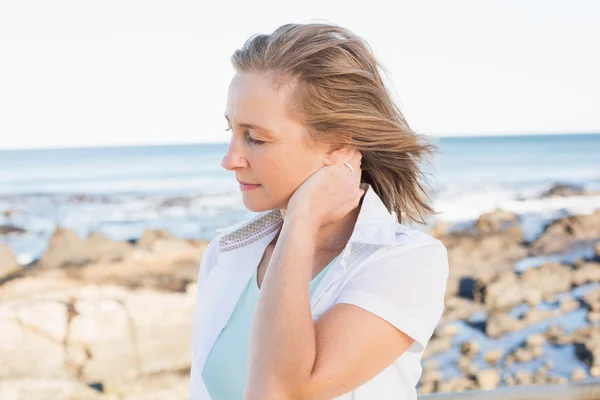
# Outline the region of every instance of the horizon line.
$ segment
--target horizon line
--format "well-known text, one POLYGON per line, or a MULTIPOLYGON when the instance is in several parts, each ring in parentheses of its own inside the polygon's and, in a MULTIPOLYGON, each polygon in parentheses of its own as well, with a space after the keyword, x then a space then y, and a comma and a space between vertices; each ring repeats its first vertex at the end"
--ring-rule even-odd
MULTIPOLYGON (((162 146, 167 147, 213 145, 223 145, 229 143, 225 141, 208 141, 206 142, 175 142, 131 144, 104 144, 95 146, 91 145, 56 146, 0 148, 0 152, 18 151, 61 150, 92 149, 127 148, 144 147, 158 147, 162 146)), ((427 135, 426 133, 416 132, 417 134, 427 136, 432 139, 438 140, 441 139, 475 139, 517 137, 533 137, 556 136, 574 136, 599 135, 600 131, 591 131, 587 132, 574 132, 570 133, 560 132, 532 133, 512 133, 472 134, 427 135)))

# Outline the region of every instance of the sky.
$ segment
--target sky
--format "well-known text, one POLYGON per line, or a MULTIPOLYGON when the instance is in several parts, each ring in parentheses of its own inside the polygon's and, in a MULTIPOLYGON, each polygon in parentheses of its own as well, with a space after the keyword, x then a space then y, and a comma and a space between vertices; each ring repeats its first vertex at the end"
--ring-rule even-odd
POLYGON ((461 136, 600 132, 600 0, 408 1, 266 1, 117 0, 85 1, 0 0, 0 149, 73 147, 226 142, 229 138, 224 112, 228 85, 234 73, 229 58, 254 33, 269 33, 284 23, 332 22, 352 30, 368 42, 389 75, 386 79, 410 126, 417 132, 433 136, 461 136))

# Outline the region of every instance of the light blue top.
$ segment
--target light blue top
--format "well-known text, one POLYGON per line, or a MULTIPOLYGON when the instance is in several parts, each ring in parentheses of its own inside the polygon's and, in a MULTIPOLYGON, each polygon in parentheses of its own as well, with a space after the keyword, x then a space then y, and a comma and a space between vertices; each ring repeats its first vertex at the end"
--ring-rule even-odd
MULTIPOLYGON (((231 316, 225 327, 221 332, 209 354, 202 372, 202 376, 209 394, 213 400, 239 400, 243 398, 247 375, 247 357, 249 341, 249 331, 251 320, 260 292, 257 279, 257 270, 255 272, 241 295, 231 316)), ((312 297, 315 289, 330 267, 338 257, 335 257, 310 283, 310 297, 312 297)))

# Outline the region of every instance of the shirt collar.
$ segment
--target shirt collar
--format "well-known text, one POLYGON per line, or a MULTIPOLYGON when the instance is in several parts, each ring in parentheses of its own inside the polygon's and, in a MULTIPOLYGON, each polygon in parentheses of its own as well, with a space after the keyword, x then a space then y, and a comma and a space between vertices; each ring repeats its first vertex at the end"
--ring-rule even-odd
POLYGON ((395 243, 396 221, 396 216, 395 212, 389 212, 381 199, 374 190, 370 184, 362 182, 361 186, 365 191, 360 211, 355 224, 353 232, 349 240, 349 244, 355 242, 379 245, 389 245, 395 243))
MULTIPOLYGON (((395 211, 390 213, 370 184, 362 182, 361 187, 365 190, 360 211, 351 236, 346 247, 343 252, 343 259, 347 255, 352 243, 362 243, 378 245, 389 245, 395 243, 396 217, 395 211)), ((219 251, 227 251, 245 246, 278 229, 283 223, 283 218, 280 210, 271 210, 260 213, 248 221, 234 227, 232 232, 226 234, 219 240, 219 251)))

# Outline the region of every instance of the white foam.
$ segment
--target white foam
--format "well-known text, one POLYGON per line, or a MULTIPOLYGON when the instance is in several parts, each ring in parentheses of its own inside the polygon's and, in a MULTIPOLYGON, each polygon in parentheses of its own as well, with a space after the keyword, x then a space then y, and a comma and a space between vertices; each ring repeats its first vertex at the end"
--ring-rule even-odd
POLYGON ((600 208, 600 196, 587 196, 555 197, 540 199, 517 200, 508 192, 484 192, 482 193, 473 193, 448 199, 440 199, 435 202, 435 209, 441 212, 436 218, 449 222, 458 222, 478 219, 481 214, 499 209, 520 214, 536 213, 541 217, 551 216, 559 212, 563 214, 590 214, 600 208))

